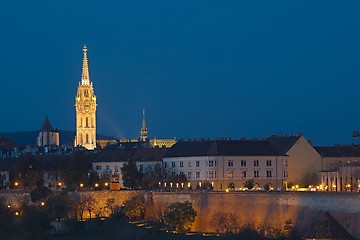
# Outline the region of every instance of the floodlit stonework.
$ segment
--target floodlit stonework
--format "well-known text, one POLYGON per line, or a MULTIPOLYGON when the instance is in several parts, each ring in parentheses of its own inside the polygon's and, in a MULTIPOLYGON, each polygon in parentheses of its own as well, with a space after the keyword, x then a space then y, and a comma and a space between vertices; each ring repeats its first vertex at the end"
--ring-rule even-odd
POLYGON ((76 134, 74 144, 76 146, 81 146, 89 150, 92 150, 96 148, 96 97, 94 91, 92 82, 90 81, 88 65, 87 54, 87 50, 86 45, 84 45, 83 52, 82 80, 79 84, 75 100, 76 116, 76 134))

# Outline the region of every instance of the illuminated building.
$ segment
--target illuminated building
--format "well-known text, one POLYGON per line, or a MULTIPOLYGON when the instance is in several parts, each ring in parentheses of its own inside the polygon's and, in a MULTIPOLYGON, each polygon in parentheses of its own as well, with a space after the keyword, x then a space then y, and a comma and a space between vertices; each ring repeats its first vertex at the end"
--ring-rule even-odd
POLYGON ((210 187, 215 190, 224 190, 229 189, 236 190, 240 190, 244 188, 246 181, 254 179, 254 189, 265 189, 267 188, 276 190, 283 189, 287 178, 288 169, 286 164, 288 156, 279 152, 269 141, 259 140, 197 140, 195 141, 180 141, 168 150, 163 158, 163 170, 165 178, 178 175, 185 175, 192 188, 210 187))
POLYGON ((59 146, 59 134, 58 130, 53 128, 47 116, 46 117, 40 129, 39 134, 37 138, 37 145, 40 146, 59 146))
POLYGON ((96 96, 95 96, 92 82, 90 80, 89 74, 87 54, 87 49, 85 44, 83 50, 82 78, 77 90, 77 94, 75 99, 76 117, 76 134, 74 144, 76 146, 81 146, 89 150, 92 150, 96 148, 96 96))

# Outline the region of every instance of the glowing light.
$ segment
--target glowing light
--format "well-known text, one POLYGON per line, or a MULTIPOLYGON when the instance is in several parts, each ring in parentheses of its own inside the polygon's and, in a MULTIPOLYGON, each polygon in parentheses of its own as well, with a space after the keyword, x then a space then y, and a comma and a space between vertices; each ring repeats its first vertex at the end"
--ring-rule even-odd
POLYGON ((62 186, 62 183, 60 182, 59 181, 58 186, 62 186))
POLYGON ((41 206, 44 206, 45 204, 45 202, 41 202, 41 206))
POLYGON ((19 212, 15 212, 15 215, 18 216, 19 216, 19 212))
POLYGON ((227 187, 225 191, 227 193, 230 191, 227 187))
POLYGON ((98 183, 94 183, 96 184, 94 185, 96 188, 100 186, 99 185, 98 183))
POLYGON ((9 208, 12 206, 8 205, 6 206, 9 208))
POLYGON ((82 184, 81 182, 80 187, 83 188, 84 186, 83 182, 82 184))
POLYGON ((108 187, 109 184, 107 182, 104 184, 106 188, 107 187, 108 187))
POLYGON ((14 185, 17 186, 20 184, 17 182, 15 182, 14 185))

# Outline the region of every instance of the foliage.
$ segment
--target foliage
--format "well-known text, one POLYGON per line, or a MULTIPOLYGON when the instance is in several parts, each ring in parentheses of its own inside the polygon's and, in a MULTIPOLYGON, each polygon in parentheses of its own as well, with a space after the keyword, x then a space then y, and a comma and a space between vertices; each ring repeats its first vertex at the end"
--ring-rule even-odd
POLYGON ((197 214, 190 201, 186 201, 182 203, 178 202, 170 204, 164 214, 164 220, 166 224, 167 224, 173 229, 177 232, 181 232, 190 231, 192 224, 195 220, 197 214))
POLYGON ((291 219, 287 219, 289 220, 285 221, 284 230, 284 235, 289 239, 296 239, 297 235, 296 237, 296 230, 294 226, 293 225, 293 221, 291 219))
POLYGON ((23 209, 23 214, 21 218, 21 226, 26 236, 30 239, 38 240, 45 239, 46 234, 52 227, 50 223, 50 219, 46 210, 42 209, 36 209, 35 207, 27 206, 23 209))
POLYGON ((233 213, 228 213, 218 212, 216 213, 215 213, 212 219, 212 226, 218 234, 219 233, 224 233, 228 234, 230 233, 234 234, 238 233, 239 229, 238 217, 233 213))
POLYGON ((4 199, 0 198, 0 239, 8 239, 14 227, 14 215, 10 208, 9 209, 5 203, 4 199))
POLYGON ((21 156, 18 158, 16 158, 15 163, 12 168, 10 172, 10 180, 13 181, 18 181, 20 182, 20 186, 23 188, 31 189, 36 186, 42 186, 43 184, 43 175, 44 171, 41 167, 40 163, 32 156, 21 156))
POLYGON ((87 196, 82 196, 82 199, 81 204, 85 205, 84 206, 84 209, 88 212, 90 219, 92 218, 92 214, 95 210, 95 206, 96 202, 94 197, 90 195, 85 195, 87 196))
POLYGON ((313 185, 313 186, 318 184, 319 182, 319 177, 317 173, 313 172, 308 172, 304 174, 303 174, 301 182, 301 185, 304 187, 308 187, 309 185, 313 185))
POLYGON ((105 209, 109 211, 112 216, 114 214, 117 207, 118 207, 115 202, 115 198, 111 198, 107 199, 105 206, 105 209))
POLYGON ((159 187, 159 181, 161 181, 161 165, 157 163, 155 166, 155 169, 153 169, 150 165, 149 167, 145 172, 143 176, 142 187, 144 189, 149 190, 158 189, 159 187))
POLYGON ((56 220, 60 221, 62 218, 66 218, 71 208, 70 200, 66 192, 63 192, 60 194, 55 195, 50 198, 49 199, 47 205, 48 203, 50 217, 52 220, 56 220))
POLYGON ((137 169, 136 162, 132 161, 128 161, 130 162, 124 164, 121 168, 122 179, 123 181, 124 186, 133 189, 138 189, 141 185, 142 177, 142 173, 137 169))
POLYGON ((131 220, 140 220, 144 218, 145 212, 145 205, 143 196, 139 197, 135 197, 125 202, 124 205, 123 211, 124 215, 130 219, 131 220))
POLYGON ((254 179, 250 179, 244 182, 244 187, 248 189, 253 189, 255 184, 255 183, 254 179))
POLYGON ((86 181, 90 178, 88 178, 89 171, 90 171, 92 167, 91 163, 91 159, 87 157, 86 156, 84 152, 75 152, 71 157, 65 160, 62 160, 59 164, 58 168, 60 172, 60 174, 64 180, 66 186, 71 189, 77 189, 80 184, 81 183, 85 183, 88 185, 92 185, 93 183, 89 183, 86 181))
POLYGON ((34 202, 43 201, 47 200, 47 199, 52 193, 52 191, 48 188, 44 186, 41 186, 36 188, 30 192, 31 200, 34 202))

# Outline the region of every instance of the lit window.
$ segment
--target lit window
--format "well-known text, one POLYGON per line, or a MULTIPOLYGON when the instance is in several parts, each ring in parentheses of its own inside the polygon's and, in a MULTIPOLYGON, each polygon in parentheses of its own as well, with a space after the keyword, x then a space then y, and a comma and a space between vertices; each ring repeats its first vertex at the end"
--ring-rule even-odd
POLYGON ((208 178, 210 179, 214 179, 214 171, 209 171, 208 174, 208 178))
POLYGON ((234 176, 234 172, 232 171, 228 171, 228 178, 233 178, 234 176))

